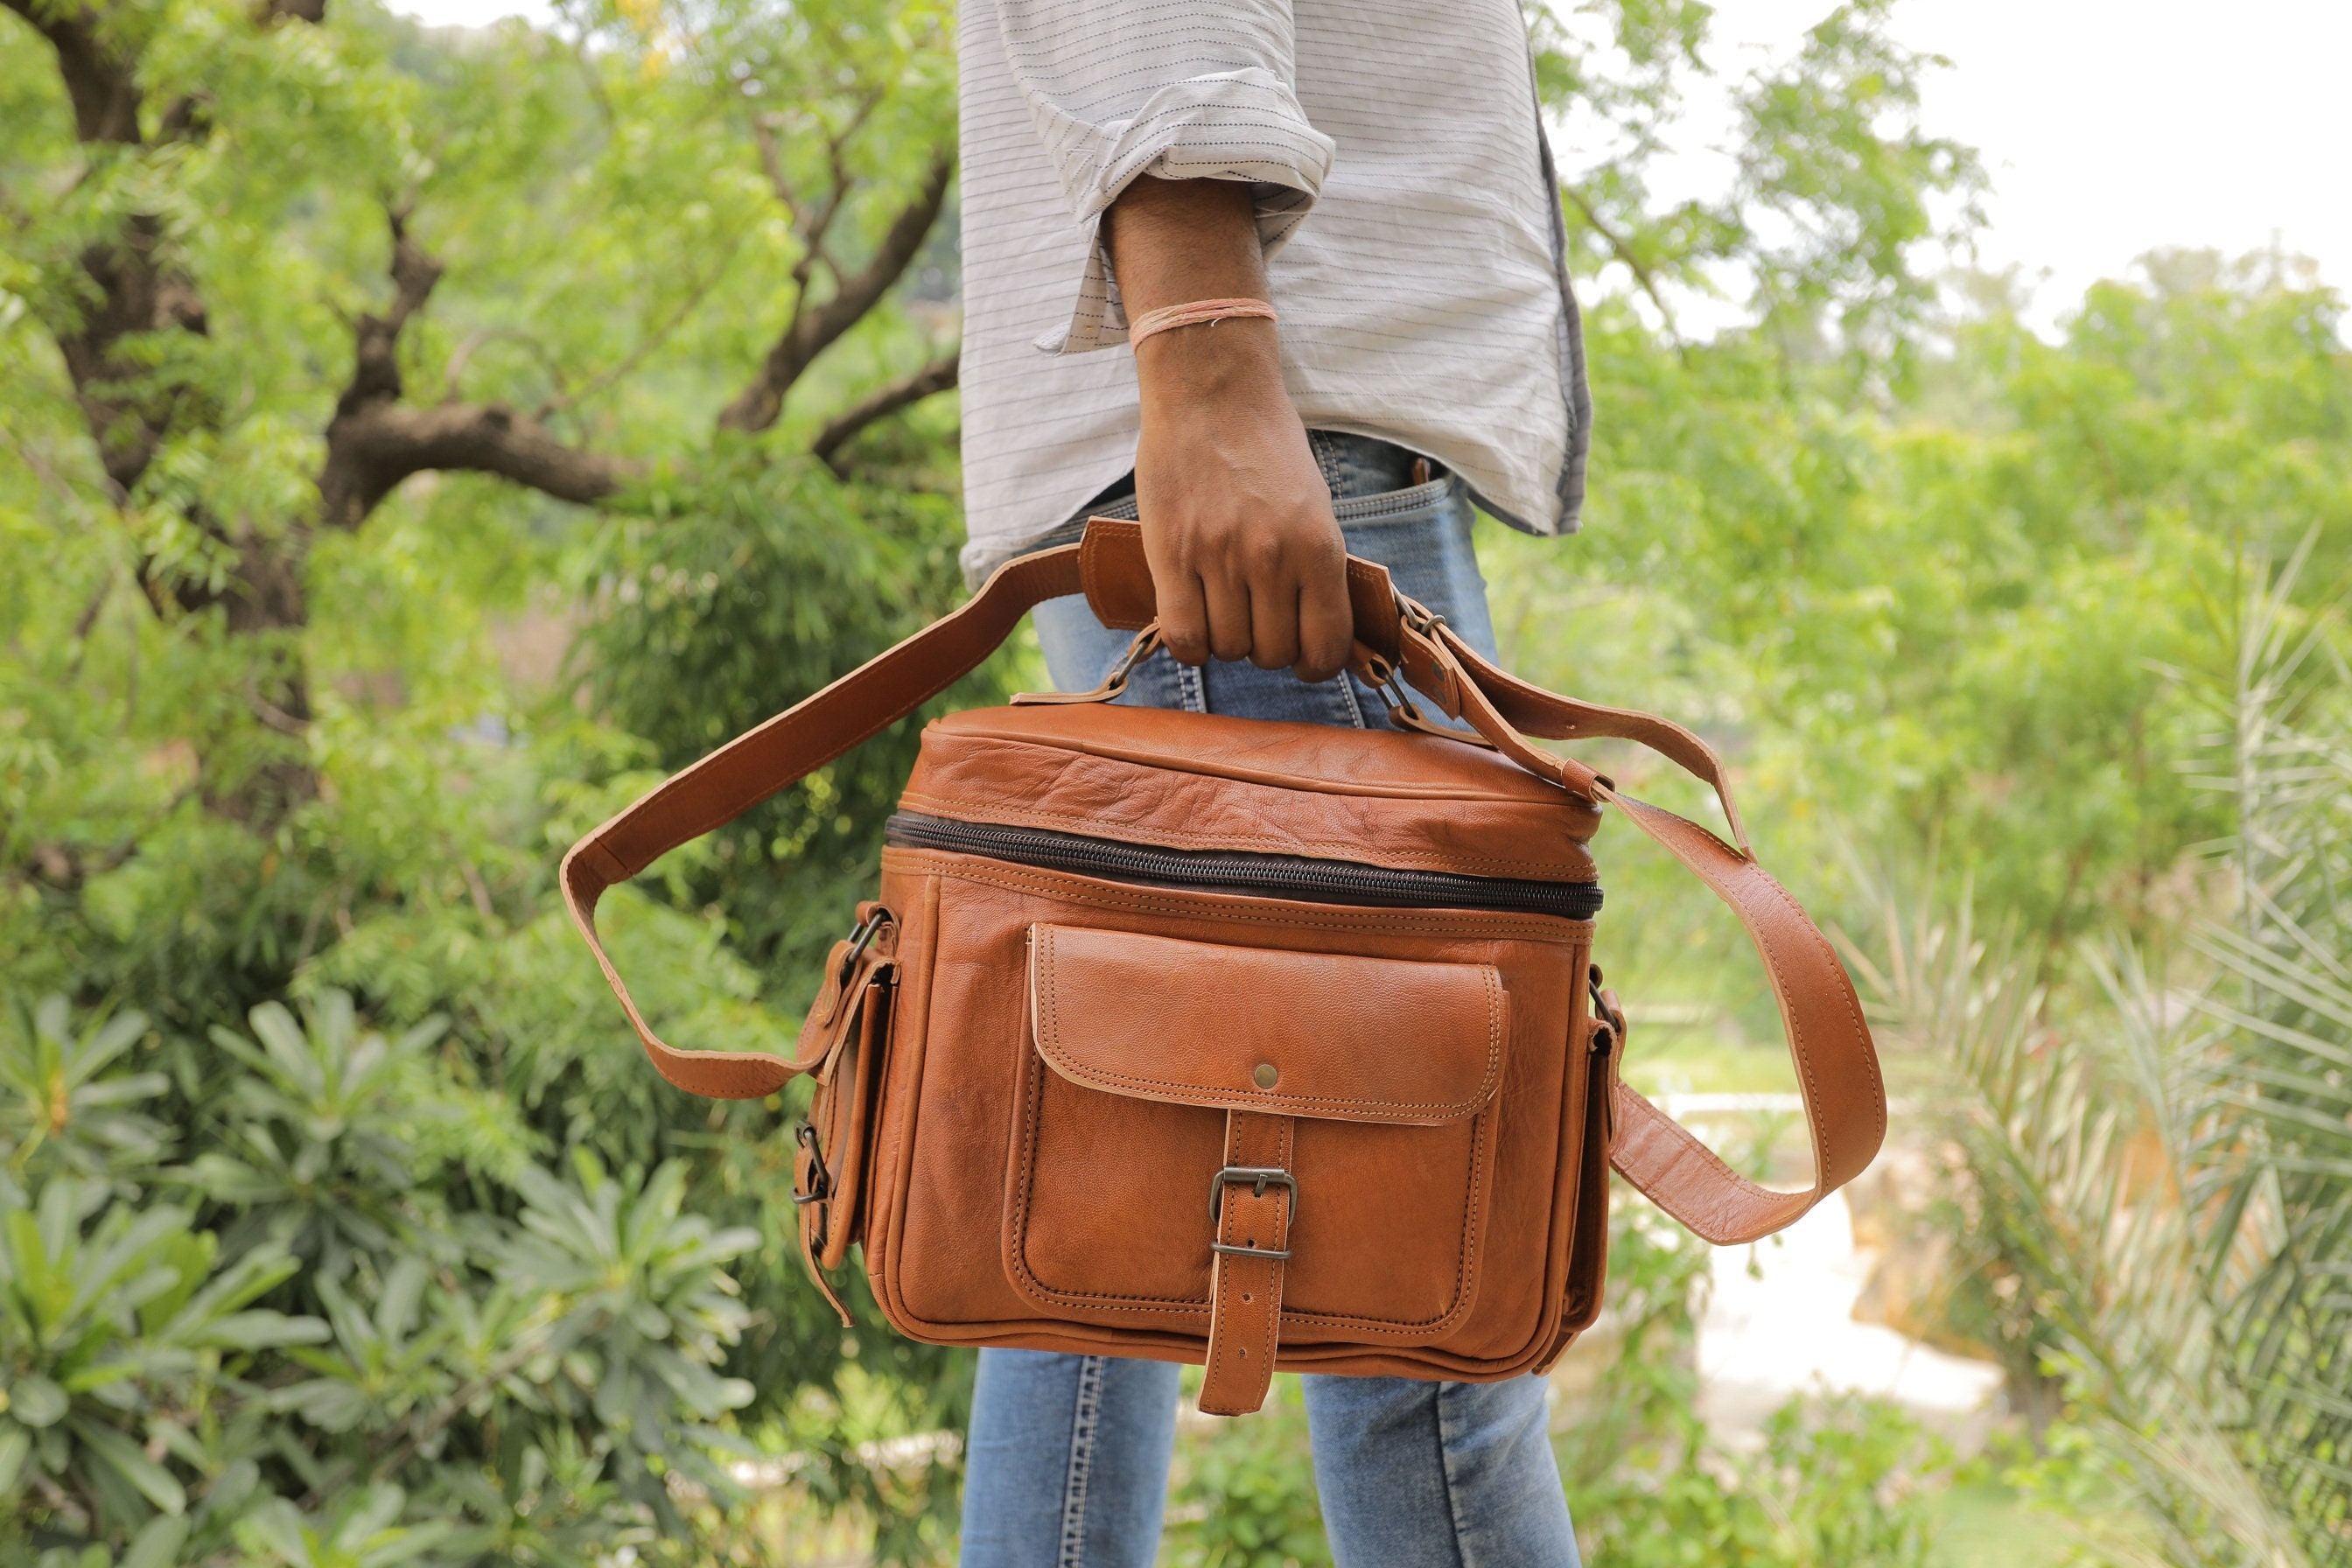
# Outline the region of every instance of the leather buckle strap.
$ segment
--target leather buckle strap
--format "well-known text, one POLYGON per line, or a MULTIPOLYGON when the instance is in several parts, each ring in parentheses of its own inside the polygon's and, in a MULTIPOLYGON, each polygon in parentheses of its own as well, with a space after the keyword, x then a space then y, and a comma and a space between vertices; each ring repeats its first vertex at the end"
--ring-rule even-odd
POLYGON ((818 1263, 818 1255, 823 1248, 831 1218, 827 1206, 833 1192, 833 1174, 825 1164, 814 1129, 803 1121, 795 1133, 794 1186, 791 1200, 798 1210, 795 1227, 799 1247, 808 1276, 845 1329, 853 1325, 854 1318, 818 1263))
POLYGON ((795 1142, 807 1155, 807 1172, 804 1181, 797 1181, 790 1200, 796 1206, 824 1202, 832 1196, 832 1174, 826 1167, 815 1128, 804 1120, 795 1128, 795 1142))
POLYGON ((1236 1110, 1228 1113, 1224 1166, 1213 1180, 1212 1317, 1199 1408, 1207 1415, 1241 1415, 1259 1409, 1269 1387, 1277 1353, 1282 1298, 1297 1210, 1297 1183, 1290 1169, 1294 1117, 1236 1110))
MULTIPOLYGON (((1619 810, 1632 824, 1688 868, 1736 914, 1760 956, 1780 1009, 1812 1143, 1815 1179, 1808 1190, 1791 1193, 1766 1188, 1738 1174, 1689 1132, 1621 1080, 1612 1087, 1617 1125, 1611 1155, 1615 1168, 1657 1205, 1702 1238, 1720 1246, 1749 1242, 1784 1228, 1868 1166, 1885 1138, 1886 1104, 1874 1043, 1850 978, 1829 942, 1793 899, 1761 868, 1749 848, 1721 761, 1698 735, 1656 716, 1564 699, 1504 673, 1470 648, 1449 628, 1435 623, 1433 643, 1408 626, 1403 669, 1419 688, 1416 658, 1433 659, 1444 679, 1436 683, 1461 697, 1464 715, 1507 757, 1619 810), (1523 735, 1561 740, 1612 738, 1633 741, 1664 756, 1714 789, 1732 840, 1619 790, 1613 781, 1532 748, 1523 735)), ((1622 1045, 1625 1020, 1602 1005, 1622 1045)))

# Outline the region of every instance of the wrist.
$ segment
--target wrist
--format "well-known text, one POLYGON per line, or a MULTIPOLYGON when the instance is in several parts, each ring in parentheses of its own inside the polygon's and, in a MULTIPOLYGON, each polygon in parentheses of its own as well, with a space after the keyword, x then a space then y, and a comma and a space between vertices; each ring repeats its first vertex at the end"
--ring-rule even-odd
POLYGON ((1278 339, 1273 322, 1258 319, 1232 319, 1176 329, 1155 335, 1135 348, 1139 389, 1145 416, 1199 411, 1213 405, 1262 406, 1277 400, 1286 405, 1278 339))

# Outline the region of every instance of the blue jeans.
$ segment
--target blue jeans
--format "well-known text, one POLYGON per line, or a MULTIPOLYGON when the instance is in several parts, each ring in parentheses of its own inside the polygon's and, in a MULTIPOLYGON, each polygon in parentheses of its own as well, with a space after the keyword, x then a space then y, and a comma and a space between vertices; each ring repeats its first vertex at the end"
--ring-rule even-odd
MULTIPOLYGON (((1489 1384, 1309 1374, 1302 1382, 1326 1529, 1339 1568, 1578 1568, 1580 1560, 1548 1431, 1544 1381, 1532 1375, 1489 1384)), ((966 1462, 962 1568, 1148 1568, 1158 1552, 1181 1373, 1173 1364, 1088 1355, 982 1350, 966 1462)), ((1411 455, 1371 438, 1311 432, 1350 552, 1386 563, 1400 585, 1491 658, 1495 639, 1470 537, 1471 510, 1462 483, 1449 475, 1411 485, 1411 455)), ((1315 686, 1242 662, 1181 667, 1163 651, 1138 668, 1122 701, 1267 719, 1389 728, 1386 703, 1347 674, 1315 686)), ((1053 678, 1063 690, 1093 688, 1131 639, 1097 623, 1081 596, 1042 604, 1033 614, 1053 678)), ((1091 510, 1101 515, 1134 515, 1132 497, 1105 496, 1091 510)))

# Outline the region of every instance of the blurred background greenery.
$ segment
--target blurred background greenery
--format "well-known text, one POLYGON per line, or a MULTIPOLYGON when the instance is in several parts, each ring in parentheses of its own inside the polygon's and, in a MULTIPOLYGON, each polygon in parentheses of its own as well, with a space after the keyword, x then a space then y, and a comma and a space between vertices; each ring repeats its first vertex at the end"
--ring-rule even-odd
MULTIPOLYGON (((970 1359, 833 1323, 790 1252, 788 1103, 710 1105, 656 1083, 551 897, 560 848, 660 775, 874 654, 957 600, 953 14, 895 0, 575 0, 553 26, 430 32, 360 0, 7 0, 0 8, 0 1560, 50 1568, 929 1562, 950 1558, 970 1359)), ((1695 1345, 1711 1278, 1706 1252, 1621 1193, 1609 1316, 1563 1365, 1555 1425, 1579 1526, 1597 1563, 2352 1563, 2351 741, 2341 607, 2352 536, 2352 371, 2338 299, 2279 258, 2161 254, 2036 334, 2011 279, 1966 269, 1982 174, 1917 121, 1924 59, 1895 41, 1884 0, 1839 6, 1776 64, 1732 79, 1735 177, 1718 200, 1653 195, 1663 139, 1707 66, 1708 8, 1687 0, 1598 0, 1535 31, 1546 103, 1596 132, 1566 196, 1601 409, 1587 534, 1566 544, 1481 534, 1508 658, 1534 679, 1694 721, 1732 756, 1764 858, 1843 936, 1875 1006, 1903 1117, 1869 1212, 1880 1321, 2002 1369, 1990 1436, 1935 1433, 1884 1401, 1797 1396, 1743 1446, 1703 1417, 1695 1345), (1734 329, 1685 335, 1675 301, 1710 292, 1738 310, 1734 329)), ((792 1029, 818 950, 846 923, 918 728, 912 721, 607 900, 607 930, 661 1025, 703 1044, 760 1046, 792 1029)), ((1607 832, 1605 962, 1636 1007, 1633 1070, 1661 1089, 1785 1089, 1769 996, 1702 892, 1607 832)), ((1253 1420, 1183 1428, 1168 1559, 1232 1566, 1325 1561, 1294 1391, 1253 1420)), ((1033 648, 1013 647, 944 700, 962 705, 1043 681, 1033 648)), ((1731 1145, 1768 1173, 1793 1156, 1777 1123, 1729 1121, 1731 1145)), ((1627 756, 1620 776, 1705 810, 1627 756)))

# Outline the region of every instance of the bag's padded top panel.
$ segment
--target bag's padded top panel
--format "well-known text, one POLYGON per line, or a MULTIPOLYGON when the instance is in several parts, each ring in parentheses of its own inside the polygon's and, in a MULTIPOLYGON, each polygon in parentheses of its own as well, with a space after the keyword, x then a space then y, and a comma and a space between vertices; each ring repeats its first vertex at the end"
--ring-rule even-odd
POLYGON ((1598 808, 1478 746, 1432 735, 1271 721, 1101 703, 966 710, 930 723, 901 804, 908 811, 968 821, 1003 823, 1172 847, 1294 855, 1465 875, 1566 882, 1597 879, 1586 842, 1599 825, 1598 808))
POLYGON ((1474 1114, 1494 1098, 1507 1037, 1504 987, 1494 966, 1227 946, 1121 931, 1040 922, 1030 931, 1032 1017, 1037 1051, 1065 1079, 1106 1093, 1202 1107, 1350 1121, 1427 1126, 1474 1114))

